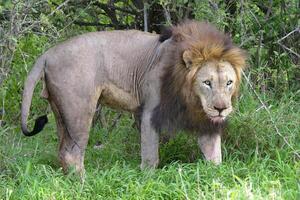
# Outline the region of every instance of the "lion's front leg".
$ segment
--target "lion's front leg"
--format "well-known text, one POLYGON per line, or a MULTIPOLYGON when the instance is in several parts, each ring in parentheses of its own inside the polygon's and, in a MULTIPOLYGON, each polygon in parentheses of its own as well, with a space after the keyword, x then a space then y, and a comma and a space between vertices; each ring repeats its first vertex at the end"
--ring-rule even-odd
POLYGON ((152 112, 150 111, 144 111, 142 116, 141 123, 141 169, 144 169, 148 167, 151 168, 156 168, 159 162, 159 135, 157 131, 154 128, 151 123, 151 118, 152 112))
POLYGON ((214 134, 210 134, 200 135, 198 138, 198 144, 201 150, 204 155, 205 159, 213 162, 213 163, 217 165, 221 163, 222 162, 221 145, 221 134, 219 133, 212 133, 214 134))

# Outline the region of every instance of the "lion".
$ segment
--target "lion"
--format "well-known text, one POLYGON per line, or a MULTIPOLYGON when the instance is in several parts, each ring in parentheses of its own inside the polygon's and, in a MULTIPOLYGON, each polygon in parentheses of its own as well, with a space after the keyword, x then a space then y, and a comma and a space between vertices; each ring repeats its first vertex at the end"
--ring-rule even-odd
POLYGON ((156 168, 159 162, 159 134, 163 131, 185 130, 195 135, 205 159, 219 165, 222 161, 221 148, 221 136, 229 114, 233 111, 232 103, 237 96, 241 79, 241 72, 245 67, 246 56, 244 51, 233 44, 229 36, 223 33, 209 23, 190 20, 168 29, 160 35, 135 30, 98 32, 87 33, 70 39, 51 48, 38 58, 25 83, 22 100, 21 119, 21 126, 23 133, 27 136, 32 136, 41 131, 48 120, 46 115, 38 118, 32 131, 27 128, 27 121, 34 89, 37 82, 41 79, 44 86, 41 96, 48 100, 55 117, 59 139, 59 156, 64 172, 72 165, 79 172, 84 171, 84 156, 89 136, 89 130, 98 103, 117 109, 127 111, 139 116, 141 140, 141 168, 156 168))

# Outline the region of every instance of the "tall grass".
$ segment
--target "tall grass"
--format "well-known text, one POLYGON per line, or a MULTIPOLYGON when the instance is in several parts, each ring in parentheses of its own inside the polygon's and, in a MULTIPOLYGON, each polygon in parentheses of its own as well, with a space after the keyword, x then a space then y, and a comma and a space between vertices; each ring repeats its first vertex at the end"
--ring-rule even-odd
MULTIPOLYGON (((138 131, 131 126, 133 122, 130 116, 125 113, 114 129, 110 130, 97 124, 90 132, 90 138, 85 159, 86 177, 83 183, 72 173, 64 176, 57 158, 58 140, 53 115, 50 113, 50 121, 45 130, 35 137, 25 138, 21 133, 19 127, 21 94, 24 80, 37 57, 54 42, 47 37, 30 33, 18 39, 9 75, 0 87, 0 109, 4 109, 5 113, 0 119, 6 122, 5 126, 0 127, 0 199, 300 199, 300 160, 296 154, 300 154, 300 94, 298 77, 299 71, 295 57, 275 42, 292 30, 297 21, 297 2, 293 0, 288 4, 290 9, 285 10, 276 2, 272 10, 272 17, 267 18, 256 2, 246 1, 237 2, 237 14, 233 17, 228 15, 224 3, 216 10, 212 9, 210 0, 195 4, 195 17, 199 20, 208 20, 215 23, 221 28, 229 28, 235 42, 248 51, 250 68, 247 73, 253 85, 252 89, 248 83, 244 82, 239 100, 236 104, 236 109, 223 136, 222 150, 223 154, 223 163, 219 166, 215 166, 203 160, 195 140, 192 136, 181 133, 167 143, 160 145, 160 165, 158 169, 141 171, 139 167, 140 161, 140 137, 138 131), (267 106, 264 108, 258 98, 267 106)), ((38 115, 47 111, 47 104, 39 99, 39 86, 34 96, 30 119, 34 119, 38 115)), ((71 26, 69 30, 64 30, 54 38, 61 40, 68 35, 91 30, 71 26)), ((290 49, 297 52, 296 33, 283 40, 290 49)), ((117 113, 109 110, 106 117, 111 118, 117 113)), ((53 17, 49 22, 55 24, 57 18, 53 17)), ((61 22, 65 15, 61 12, 61 22)))
POLYGON ((73 173, 64 176, 57 159, 57 140, 53 115, 50 116, 50 123, 45 130, 35 137, 27 138, 22 135, 18 127, 2 127, 0 133, 1 140, 0 145, 0 198, 7 199, 149 199, 300 199, 300 164, 299 159, 295 155, 295 151, 299 152, 300 148, 300 125, 300 107, 296 94, 285 97, 278 101, 264 99, 268 104, 279 130, 293 148, 288 147, 281 136, 277 135, 266 111, 260 108, 260 104, 250 91, 244 88, 235 113, 231 118, 230 123, 223 138, 223 165, 215 166, 202 160, 194 138, 186 134, 181 133, 166 144, 161 144, 161 164, 159 169, 142 171, 139 169, 140 157, 139 133, 129 125, 133 123, 129 115, 124 115, 117 126, 110 132, 98 125, 91 130, 90 137, 85 159, 86 175, 85 181, 81 182, 73 173), (99 143, 103 144, 102 149, 94 146, 99 143))

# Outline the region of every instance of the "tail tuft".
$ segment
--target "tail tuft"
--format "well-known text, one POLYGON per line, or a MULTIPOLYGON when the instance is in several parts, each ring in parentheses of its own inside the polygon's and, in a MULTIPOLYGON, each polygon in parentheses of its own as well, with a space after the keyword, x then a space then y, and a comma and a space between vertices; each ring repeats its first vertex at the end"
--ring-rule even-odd
POLYGON ((27 136, 31 136, 35 135, 41 131, 42 131, 45 125, 48 121, 47 115, 42 115, 44 116, 41 116, 36 119, 33 131, 29 132, 25 130, 23 130, 24 135, 27 136))

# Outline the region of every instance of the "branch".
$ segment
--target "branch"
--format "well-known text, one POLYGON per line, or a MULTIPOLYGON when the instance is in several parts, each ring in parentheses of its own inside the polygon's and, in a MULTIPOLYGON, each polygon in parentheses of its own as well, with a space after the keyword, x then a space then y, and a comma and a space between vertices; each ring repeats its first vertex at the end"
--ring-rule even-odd
POLYGON ((115 26, 112 26, 116 29, 119 29, 120 25, 120 24, 117 18, 116 13, 116 9, 111 7, 114 7, 108 4, 104 4, 99 2, 95 2, 95 3, 92 4, 95 5, 96 5, 105 11, 105 12, 110 19, 112 23, 115 26))
POLYGON ((116 10, 128 13, 134 15, 139 15, 139 11, 136 11, 123 8, 118 7, 111 5, 98 2, 94 2, 93 5, 95 5, 103 9, 103 10, 107 10, 109 9, 114 11, 116 10))
POLYGON ((300 34, 300 27, 297 27, 297 28, 290 32, 286 35, 277 41, 277 43, 278 43, 290 36, 292 34, 296 32, 299 32, 300 34))
POLYGON ((147 32, 148 32, 148 3, 144 3, 144 13, 143 11, 144 17, 144 31, 147 32))
POLYGON ((275 130, 277 135, 278 135, 282 138, 283 138, 284 141, 287 146, 292 150, 293 150, 293 152, 297 157, 298 158, 300 159, 300 155, 299 154, 287 140, 280 132, 272 116, 272 114, 268 107, 266 105, 262 100, 258 94, 255 90, 249 79, 245 74, 246 73, 242 72, 243 76, 246 80, 250 87, 254 93, 255 95, 258 99, 262 106, 266 111, 269 116, 270 119, 272 124, 273 124, 275 130))
POLYGON ((162 5, 164 13, 164 15, 166 22, 168 25, 172 25, 172 21, 171 16, 169 10, 170 9, 165 7, 167 6, 162 5))
MULTIPOLYGON (((32 22, 32 24, 25 28, 19 33, 23 34, 30 30, 35 26, 41 23, 41 21, 40 20, 32 22)), ((61 10, 63 6, 64 6, 70 2, 70 0, 67 0, 65 1, 61 4, 56 7, 55 10, 54 10, 48 15, 47 16, 47 17, 51 17, 54 13, 55 14, 56 11, 61 10)))
MULTIPOLYGON (((116 26, 113 24, 105 24, 97 22, 88 22, 78 21, 74 21, 74 24, 81 26, 90 26, 105 27, 110 27, 114 28, 116 26)), ((119 25, 119 27, 123 28, 127 28, 123 25, 119 25)))
POLYGON ((109 127, 108 132, 110 132, 115 128, 119 121, 122 116, 122 113, 118 113, 116 117, 113 119, 111 127, 109 127))
POLYGON ((286 35, 278 40, 277 43, 278 44, 283 48, 286 50, 287 50, 298 57, 299 58, 300 58, 300 54, 299 54, 286 46, 280 42, 287 38, 291 35, 296 32, 300 33, 300 27, 297 27, 297 28, 290 32, 286 35))
POLYGON ((300 58, 300 54, 297 53, 291 49, 284 45, 280 43, 277 43, 286 50, 287 50, 298 57, 299 58, 300 58))
POLYGON ((67 0, 63 2, 63 3, 56 7, 56 9, 51 12, 48 16, 48 17, 52 16, 55 12, 59 10, 64 6, 67 4, 69 4, 67 3, 71 0, 67 0))

